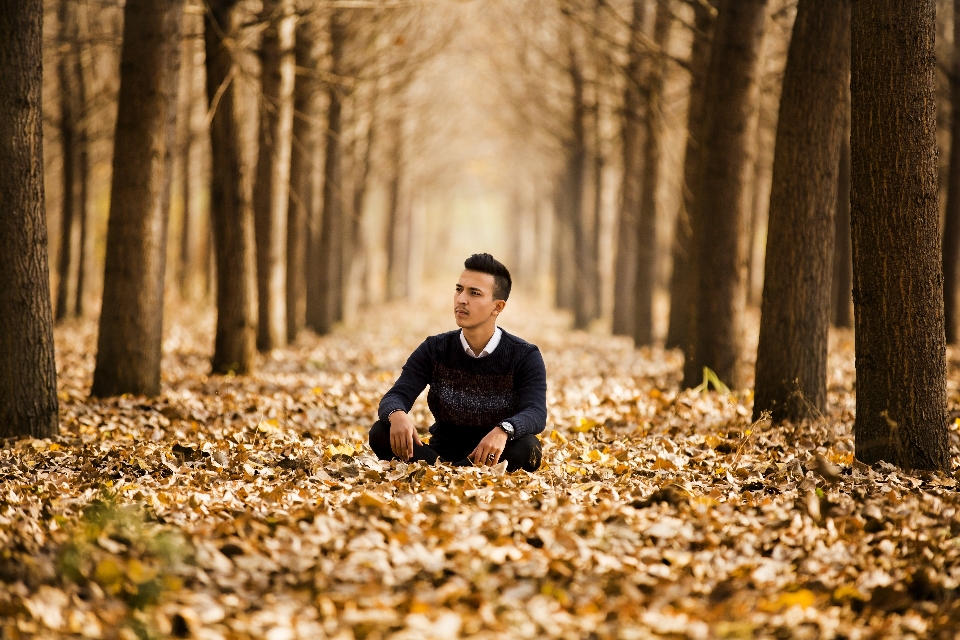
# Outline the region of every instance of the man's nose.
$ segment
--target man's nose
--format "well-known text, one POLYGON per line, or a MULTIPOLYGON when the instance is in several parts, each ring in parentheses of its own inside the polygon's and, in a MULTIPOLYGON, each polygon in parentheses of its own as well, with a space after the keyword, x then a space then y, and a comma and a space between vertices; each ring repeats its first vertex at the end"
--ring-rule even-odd
POLYGON ((464 304, 466 300, 465 292, 459 292, 456 296, 454 301, 458 304, 464 304))

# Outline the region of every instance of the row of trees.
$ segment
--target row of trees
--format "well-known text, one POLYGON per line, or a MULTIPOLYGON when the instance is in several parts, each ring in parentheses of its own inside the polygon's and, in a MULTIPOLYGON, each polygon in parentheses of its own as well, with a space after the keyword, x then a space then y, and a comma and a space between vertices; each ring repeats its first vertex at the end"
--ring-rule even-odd
MULTIPOLYGON (((502 186, 511 191, 513 262, 522 281, 535 281, 547 232, 556 301, 582 329, 604 314, 604 264, 613 274, 612 329, 644 345, 654 342, 657 285, 669 275, 670 310, 666 344, 685 351, 684 385, 698 385, 707 367, 733 386, 743 387, 743 317, 753 281, 764 280, 754 412, 772 411, 774 419, 807 419, 825 411, 827 327, 849 321, 850 284, 855 292, 858 384, 857 455, 866 462, 884 458, 909 467, 944 469, 949 465, 945 420, 944 274, 955 279, 956 261, 950 214, 941 266, 936 148, 935 2, 853 4, 800 1, 796 6, 764 0, 531 0, 523 3, 491 2, 498 27, 462 50, 477 59, 493 90, 472 97, 499 126, 502 186), (663 216, 667 190, 672 190, 676 216, 663 216), (751 258, 766 236, 766 265, 751 258)), ((199 8, 182 0, 127 1, 118 28, 119 62, 100 331, 93 394, 159 393, 162 316, 170 211, 179 211, 179 281, 186 286, 207 265, 203 228, 212 235, 217 325, 213 372, 250 373, 256 351, 281 346, 306 326, 322 334, 345 315, 353 285, 366 269, 364 208, 375 173, 385 185, 385 239, 389 280, 400 293, 414 235, 408 193, 414 155, 437 156, 427 131, 443 128, 418 120, 418 69, 453 40, 456 26, 439 8, 400 3, 211 0, 199 8), (209 193, 209 225, 196 201, 209 193)), ((74 2, 58 4, 59 138, 62 158, 58 317, 82 308, 84 236, 90 177, 91 107, 112 85, 90 81, 95 62, 89 21, 74 2)), ((8 279, 32 306, 10 321, 39 324, 34 342, 4 347, 36 370, 37 345, 49 342, 47 291, 23 283, 28 263, 16 260, 8 279)), ((49 433, 51 354, 43 382, 30 392, 13 376, 8 397, 33 398, 11 408, 10 433, 49 433)), ((40 57, 39 32, 16 29, 42 20, 42 6, 28 3, 3 10, 25 61, 40 57)), ((37 119, 35 139, 26 126, 11 130, 26 150, 40 148, 39 91, 29 83, 3 109, 37 119)), ((7 218, 21 223, 43 209, 42 188, 25 181, 12 201, 23 205, 7 218)), ((32 237, 10 236, 9 256, 31 255, 21 243, 46 243, 41 214, 32 237)), ((25 172, 38 173, 36 155, 19 158, 25 172)))
POLYGON ((603 167, 618 147, 621 173, 616 234, 612 321, 614 333, 632 336, 638 346, 653 344, 659 262, 671 262, 669 326, 665 343, 685 351, 684 386, 701 385, 707 368, 736 389, 744 385, 744 316, 748 300, 754 237, 763 236, 758 203, 765 200, 768 211, 754 410, 756 420, 770 411, 775 421, 817 418, 826 412, 828 327, 850 325, 851 288, 856 306, 857 384, 857 457, 869 463, 883 458, 907 467, 948 470, 945 385, 944 294, 952 341, 956 331, 957 209, 952 181, 947 217, 946 248, 941 255, 936 110, 935 3, 859 2, 846 2, 784 4, 762 0, 669 1, 545 0, 514 9, 514 56, 529 63, 530 81, 557 98, 531 103, 523 99, 527 87, 503 83, 519 130, 549 158, 542 180, 553 188, 556 220, 556 304, 573 311, 576 326, 583 327, 599 315, 597 275, 603 167), (686 121, 682 160, 671 166, 662 161, 671 73, 686 75, 686 121), (658 240, 658 196, 666 166, 681 175, 668 261, 658 240), (764 95, 776 95, 769 153, 763 147, 764 95), (686 57, 677 57, 674 39, 689 39, 686 57), (775 78, 764 86, 771 65, 775 78))

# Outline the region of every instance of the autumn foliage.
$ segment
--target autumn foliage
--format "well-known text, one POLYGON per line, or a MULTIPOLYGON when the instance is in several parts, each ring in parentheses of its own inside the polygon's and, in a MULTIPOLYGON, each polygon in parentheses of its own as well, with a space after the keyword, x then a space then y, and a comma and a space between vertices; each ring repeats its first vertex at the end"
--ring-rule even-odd
MULTIPOLYGON (((544 438, 544 465, 538 473, 377 462, 364 442, 376 405, 421 337, 446 328, 443 310, 396 305, 369 312, 352 327, 321 339, 304 336, 291 347, 262 356, 257 377, 206 376, 214 319, 181 310, 165 338, 163 393, 157 398, 90 399, 94 326, 85 322, 57 330, 62 435, 50 440, 21 440, 0 452, 0 612, 4 637, 451 638, 840 637, 951 636, 960 616, 954 596, 960 573, 955 536, 960 528, 954 477, 906 474, 884 464, 873 469, 852 461, 852 346, 848 332, 832 337, 829 415, 799 427, 750 422, 751 397, 680 389, 681 354, 633 347, 627 340, 565 330, 564 317, 547 320, 516 301, 503 325, 540 345, 548 367, 550 419, 544 438)), ((431 422, 422 398, 412 413, 423 428, 431 422)))

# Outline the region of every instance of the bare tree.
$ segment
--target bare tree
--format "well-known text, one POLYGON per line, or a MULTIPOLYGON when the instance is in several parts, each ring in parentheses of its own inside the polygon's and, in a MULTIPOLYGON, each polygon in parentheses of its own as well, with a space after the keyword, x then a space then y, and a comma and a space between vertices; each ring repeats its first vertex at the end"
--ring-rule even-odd
POLYGON ((4 169, 0 176, 0 278, 3 284, 0 288, 0 437, 28 436, 49 437, 58 432, 58 399, 47 256, 47 235, 44 205, 42 122, 41 102, 42 88, 42 35, 43 5, 40 0, 23 0, 3 4, 0 11, 0 100, 0 164, 4 169))
POLYGON ((844 131, 845 87, 848 78, 850 6, 847 0, 823 3, 812 0, 800 0, 786 65, 778 124, 770 208, 759 345, 757 354, 754 420, 769 410, 775 421, 798 420, 821 415, 826 411, 827 355, 834 233, 833 219, 837 201, 841 140, 844 131))
POLYGON ((217 325, 212 368, 214 373, 249 374, 255 369, 256 301, 253 215, 251 199, 251 177, 241 146, 241 120, 238 90, 236 80, 237 62, 230 47, 235 45, 237 32, 236 15, 237 0, 213 0, 205 17, 205 34, 207 98, 213 114, 210 123, 211 153, 211 208, 217 277, 217 325))
POLYGON ((256 226, 258 299, 259 306, 257 347, 263 351, 285 345, 287 336, 287 312, 286 305, 287 283, 287 233, 293 122, 293 102, 295 63, 294 43, 296 23, 294 0, 267 0, 263 5, 262 18, 266 23, 261 46, 262 55, 259 154, 253 196, 256 226))
POLYGON ((694 209, 693 226, 698 276, 693 354, 688 354, 684 374, 684 386, 694 386, 701 381, 703 368, 708 367, 731 386, 738 387, 741 381, 739 368, 744 304, 745 265, 741 237, 744 219, 743 196, 751 161, 748 124, 756 107, 757 93, 756 73, 765 19, 766 0, 721 0, 710 66, 706 79, 704 116, 707 122, 702 161, 702 183, 694 209))
POLYGON ((946 362, 938 200, 935 100, 935 3, 931 0, 906 4, 893 0, 854 3, 852 14, 851 113, 851 219, 853 248, 857 387, 856 391, 855 456, 866 464, 884 460, 905 468, 949 471, 950 457, 946 410, 946 362))
POLYGON ((165 259, 176 114, 184 0, 164 0, 153 3, 129 2, 124 9, 124 31, 107 250, 97 361, 91 393, 97 397, 125 394, 159 395, 165 259))

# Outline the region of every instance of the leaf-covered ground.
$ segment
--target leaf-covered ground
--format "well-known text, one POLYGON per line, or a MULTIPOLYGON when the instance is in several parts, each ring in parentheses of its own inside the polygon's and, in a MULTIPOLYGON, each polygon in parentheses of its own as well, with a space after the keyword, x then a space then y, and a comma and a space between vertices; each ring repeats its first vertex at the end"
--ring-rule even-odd
MULTIPOLYGON (((549 375, 549 424, 544 436, 544 467, 536 474, 377 462, 364 442, 376 405, 422 337, 451 327, 446 308, 381 307, 327 338, 304 337, 297 345, 262 357, 260 372, 252 378, 207 376, 213 317, 183 310, 172 316, 164 349, 164 393, 158 398, 89 399, 96 327, 89 323, 57 329, 62 435, 51 440, 10 442, 0 452, 0 628, 4 637, 338 638, 538 638, 757 637, 800 638, 953 637, 960 624, 960 515, 954 477, 904 474, 886 466, 867 468, 852 461, 853 357, 849 333, 834 337, 830 374, 831 414, 801 428, 750 424, 751 397, 678 391, 679 354, 631 347, 626 340, 565 330, 561 318, 518 303, 505 314, 504 326, 541 345, 549 375)), ((422 398, 414 412, 424 429, 431 423, 422 398)), ((958 371, 951 367, 951 408, 956 407, 958 371)))

